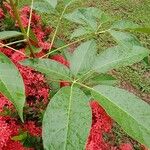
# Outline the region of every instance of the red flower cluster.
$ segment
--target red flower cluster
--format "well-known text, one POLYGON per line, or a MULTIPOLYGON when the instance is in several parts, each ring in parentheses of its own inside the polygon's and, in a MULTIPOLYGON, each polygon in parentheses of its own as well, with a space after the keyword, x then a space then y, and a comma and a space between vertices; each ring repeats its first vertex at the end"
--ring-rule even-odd
POLYGON ((111 131, 112 125, 112 120, 107 114, 103 108, 97 103, 99 102, 93 101, 90 103, 92 110, 92 126, 89 137, 88 138, 87 147, 86 145, 86 150, 108 150, 112 148, 110 143, 106 142, 103 137, 104 133, 109 133, 111 131))
MULTIPOLYGON (((17 117, 13 115, 17 113, 11 102, 5 97, 1 94, 0 95, 0 111, 3 115, 0 119, 0 150, 34 150, 31 148, 25 148, 21 142, 19 141, 15 141, 12 139, 14 136, 18 136, 21 132, 26 132, 26 131, 32 136, 37 137, 41 137, 41 127, 37 126, 37 118, 34 119, 32 116, 30 120, 27 115, 26 118, 24 125, 19 121, 17 117), (10 108, 12 111, 11 115, 10 113, 10 108), (12 118, 14 117, 17 119, 12 118)), ((7 48, 0 48, 0 52, 2 52, 6 55, 15 63, 19 70, 23 78, 25 86, 26 94, 26 98, 27 104, 25 109, 28 114, 28 109, 32 110, 34 112, 35 110, 39 112, 44 110, 48 102, 49 92, 49 86, 47 85, 45 77, 40 73, 28 67, 25 67, 18 63, 26 58, 26 57, 19 53, 7 48)), ((45 41, 46 37, 51 33, 51 28, 47 28, 43 27, 41 21, 40 16, 36 15, 33 11, 31 23, 31 28, 36 37, 38 41, 37 40, 38 45, 34 45, 37 47, 40 47, 42 51, 39 53, 36 54, 38 55, 42 53, 44 54, 45 50, 49 50, 50 44, 45 41)), ((28 26, 30 12, 30 8, 29 7, 25 7, 20 11, 21 13, 21 17, 24 28, 28 26)), ((9 14, 13 17, 13 12, 10 7, 8 3, 4 3, 4 7, 8 10, 9 14)), ((25 46, 24 48, 17 50, 23 53, 25 53, 25 46)), ((3 12, 0 8, 0 16, 3 17, 3 12)), ((17 28, 17 24, 16 22, 16 26, 17 28)), ((30 116, 30 112, 28 115, 30 116)))

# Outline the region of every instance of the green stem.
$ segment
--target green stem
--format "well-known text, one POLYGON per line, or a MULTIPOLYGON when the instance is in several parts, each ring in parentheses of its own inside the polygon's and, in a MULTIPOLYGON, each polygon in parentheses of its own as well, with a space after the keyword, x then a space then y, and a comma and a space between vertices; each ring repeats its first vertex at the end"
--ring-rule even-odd
POLYGON ((89 36, 85 37, 82 38, 77 40, 65 45, 58 48, 50 52, 49 52, 41 57, 39 58, 43 58, 51 54, 61 50, 72 45, 80 42, 88 38, 96 36, 96 35, 104 33, 108 31, 109 30, 104 30, 106 31, 102 31, 90 34, 89 36))
POLYGON ((24 37, 26 40, 28 44, 31 54, 32 57, 35 57, 34 52, 33 52, 29 38, 27 35, 25 30, 22 24, 21 19, 19 15, 18 9, 17 8, 14 2, 12 1, 14 0, 9 0, 10 2, 10 4, 14 13, 15 18, 19 26, 21 31, 24 35, 24 37))
MULTIPOLYGON (((54 33, 51 43, 49 50, 49 52, 50 52, 54 43, 58 30, 62 19, 65 12, 67 8, 67 7, 66 5, 61 15, 58 20, 58 21, 55 32, 54 33)), ((46 56, 47 56, 47 55, 46 54, 46 56)))
MULTIPOLYGON (((25 56, 25 54, 22 52, 11 47, 2 43, 0 43, 0 47, 5 47, 10 49, 21 54, 21 55, 25 56)), ((26 57, 27 57, 28 56, 26 56, 26 57)))
MULTIPOLYGON (((26 42, 26 39, 22 39, 24 40, 20 40, 8 43, 9 44, 5 44, 5 46, 8 46, 20 43, 25 42, 26 42)), ((2 46, 0 46, 0 47, 4 47, 2 46)))

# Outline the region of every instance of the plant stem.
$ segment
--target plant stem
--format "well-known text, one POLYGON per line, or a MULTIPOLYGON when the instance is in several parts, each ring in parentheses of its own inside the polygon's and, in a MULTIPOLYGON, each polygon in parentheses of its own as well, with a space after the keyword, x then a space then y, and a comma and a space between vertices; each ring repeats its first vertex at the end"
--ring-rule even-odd
MULTIPOLYGON (((15 41, 4 45, 6 46, 4 47, 8 46, 19 43, 24 42, 26 42, 26 39, 21 40, 15 41)), ((0 48, 2 47, 4 46, 0 46, 0 48)), ((1 44, 1 43, 0 42, 0 44, 1 44)))
POLYGON ((30 35, 30 29, 32 17, 33 8, 33 4, 34 0, 32 0, 31 5, 30 13, 28 26, 27 33, 28 38, 30 35))
MULTIPOLYGON (((58 21, 55 32, 54 33, 51 43, 49 50, 50 53, 51 50, 53 45, 58 31, 59 27, 60 24, 64 14, 67 8, 67 7, 66 5, 61 15, 58 20, 58 21)), ((46 54, 46 56, 47 56, 47 55, 46 54)))
POLYGON ((2 43, 0 43, 0 47, 7 47, 8 48, 12 50, 21 54, 22 55, 27 57, 24 53, 9 46, 2 43), (2 45, 3 46, 1 46, 1 45, 2 45))
POLYGON ((41 57, 39 58, 43 58, 53 53, 61 50, 72 45, 82 41, 86 39, 94 36, 100 34, 107 32, 109 30, 104 30, 106 31, 102 31, 91 34, 89 36, 85 37, 82 38, 77 40, 65 45, 58 48, 50 52, 49 52, 41 57))
POLYGON ((26 40, 28 44, 31 54, 32 57, 35 57, 34 52, 33 52, 29 38, 27 35, 25 30, 22 24, 21 19, 19 15, 18 9, 17 8, 14 2, 12 1, 14 0, 9 0, 10 2, 10 4, 14 13, 15 18, 19 26, 21 31, 24 35, 24 37, 26 40))

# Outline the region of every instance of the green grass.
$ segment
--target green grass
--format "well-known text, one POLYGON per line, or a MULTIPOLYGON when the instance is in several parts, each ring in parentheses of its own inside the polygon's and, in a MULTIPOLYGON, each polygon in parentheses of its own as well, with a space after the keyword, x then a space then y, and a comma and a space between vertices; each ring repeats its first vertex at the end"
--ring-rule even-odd
MULTIPOLYGON (((144 26, 150 26, 150 0, 99 0, 78 0, 77 2, 70 6, 67 10, 67 12, 70 12, 75 9, 81 7, 85 7, 92 6, 97 7, 104 11, 111 16, 114 20, 127 19, 144 26)), ((148 73, 149 69, 147 66, 142 64, 143 67, 134 67, 136 66, 130 67, 126 67, 119 70, 117 78, 120 78, 120 76, 125 80, 130 82, 135 88, 141 91, 146 93, 150 93, 150 82, 144 75, 148 73)), ((71 23, 66 20, 63 20, 59 29, 58 35, 64 39, 66 41, 70 40, 69 39, 70 34, 77 25, 71 23)), ((50 25, 54 26, 52 27, 56 27, 57 23, 57 17, 54 15, 49 15, 43 14, 42 17, 45 24, 50 25)), ((96 40, 98 40, 98 49, 101 50, 105 49, 105 47, 109 47, 111 43, 107 40, 108 38, 107 36, 103 36, 96 40)), ((146 47, 150 48, 150 38, 145 34, 137 34, 137 35, 142 42, 146 47)), ((25 4, 30 4, 32 0, 21 0, 20 3, 20 7, 24 5, 25 4)), ((61 4, 57 7, 57 8, 59 12, 62 12, 63 8, 61 4)))

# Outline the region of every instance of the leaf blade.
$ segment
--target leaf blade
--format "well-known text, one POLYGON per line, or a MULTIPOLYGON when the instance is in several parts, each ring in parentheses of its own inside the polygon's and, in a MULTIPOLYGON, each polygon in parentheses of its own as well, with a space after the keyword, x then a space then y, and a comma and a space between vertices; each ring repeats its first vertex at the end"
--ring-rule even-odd
POLYGON ((149 148, 150 146, 150 127, 149 129, 150 123, 150 106, 146 103, 137 97, 133 94, 127 92, 127 91, 115 87, 100 85, 93 88, 92 94, 95 99, 99 100, 100 104, 104 107, 106 111, 114 120, 118 122, 121 126, 129 135, 137 140, 141 143, 147 145, 149 148))
POLYGON ((71 58, 70 62, 70 66, 71 72, 75 75, 77 75, 79 73, 84 73, 88 71, 89 71, 89 68, 90 70, 92 66, 95 58, 96 56, 97 51, 96 48, 96 44, 94 40, 92 40, 81 44, 74 52, 71 58), (89 61, 90 59, 90 63, 89 61))
POLYGON ((49 59, 27 59, 24 61, 20 63, 26 66, 29 66, 40 72, 45 74, 46 76, 52 78, 50 79, 64 80, 68 81, 72 80, 70 78, 70 72, 68 68, 60 63, 56 61, 49 59))
POLYGON ((144 58, 149 55, 149 50, 146 49, 146 48, 139 46, 133 46, 131 50, 130 47, 128 50, 125 48, 121 46, 115 46, 117 47, 109 48, 108 49, 98 56, 94 64, 93 70, 100 73, 105 73, 110 70, 113 69, 118 69, 118 68, 126 66, 131 65, 142 60, 144 58))
POLYGON ((23 109, 25 101, 25 89, 22 77, 21 76, 15 65, 13 64, 9 58, 4 55, 5 54, 0 53, 0 92, 1 92, 13 103, 16 108, 21 119, 23 122, 23 109))
POLYGON ((15 31, 4 31, 0 32, 0 40, 4 40, 15 37, 23 35, 21 32, 15 31))
POLYGON ((46 150, 51 149, 60 149, 64 150, 69 149, 79 149, 83 150, 85 147, 86 138, 87 138, 90 126, 91 126, 91 112, 89 107, 88 106, 88 99, 86 96, 80 89, 72 87, 64 87, 66 88, 62 88, 52 99, 51 102, 48 106, 46 111, 44 115, 43 124, 43 136, 44 146, 46 150), (76 98, 82 99, 81 101, 76 98), (84 125, 84 130, 83 128, 84 125))

